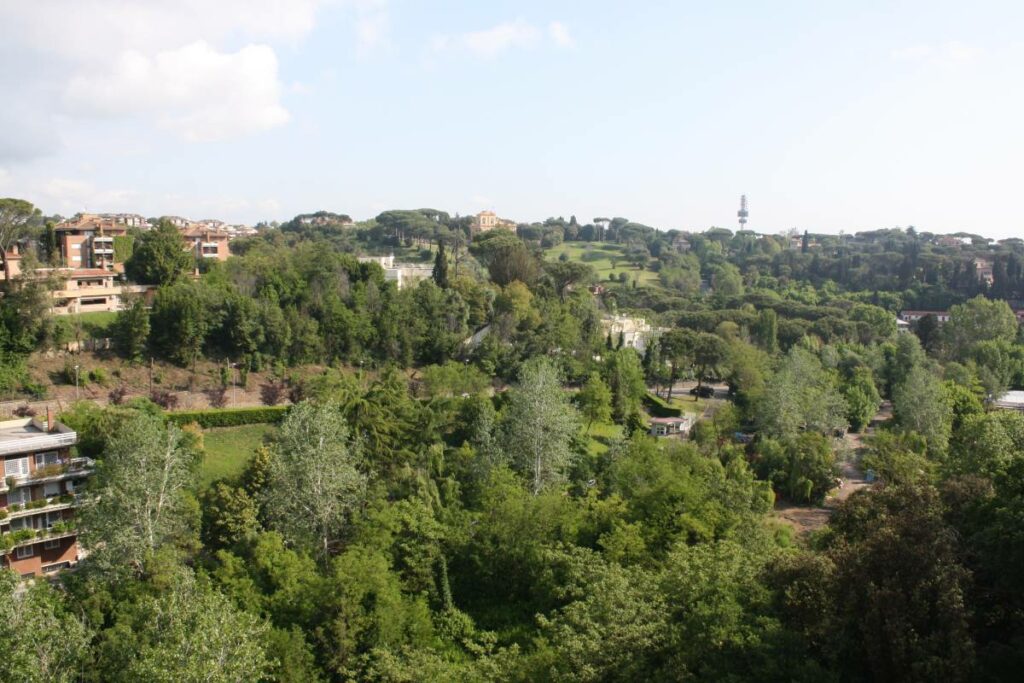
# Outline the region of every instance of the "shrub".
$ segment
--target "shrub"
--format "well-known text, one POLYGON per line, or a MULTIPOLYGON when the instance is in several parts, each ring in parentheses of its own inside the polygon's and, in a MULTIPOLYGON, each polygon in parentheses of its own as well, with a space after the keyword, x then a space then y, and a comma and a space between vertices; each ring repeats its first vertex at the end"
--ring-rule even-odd
POLYGON ((180 426, 194 422, 203 428, 227 427, 251 424, 278 423, 283 419, 289 409, 288 405, 267 407, 243 408, 219 410, 182 411, 167 415, 168 420, 180 426))
POLYGON ((286 393, 286 388, 284 384, 280 382, 269 382, 261 385, 260 392, 261 400, 265 405, 272 406, 278 405, 284 397, 286 393))
POLYGON ((26 404, 23 405, 19 406, 13 410, 13 415, 20 418, 30 417, 34 417, 38 412, 30 406, 26 404))
POLYGON ((119 386, 109 392, 108 397, 110 403, 117 406, 121 406, 128 392, 127 388, 123 386, 119 386))
POLYGON ((644 406, 651 415, 657 417, 680 417, 682 413, 681 408, 672 407, 661 398, 648 393, 643 396, 642 401, 644 406))
POLYGON ((26 393, 38 400, 44 399, 47 395, 47 387, 43 384, 39 382, 25 381, 21 387, 22 392, 26 393))
POLYGON ((164 390, 154 390, 150 397, 153 402, 166 410, 172 410, 177 407, 179 400, 178 396, 172 392, 164 390))
POLYGON ((205 392, 211 406, 215 408, 223 408, 227 405, 228 395, 228 389, 224 386, 221 386, 209 389, 205 392))
POLYGON ((108 376, 106 372, 103 368, 94 368, 88 372, 88 380, 93 383, 97 384, 105 387, 108 381, 108 376))

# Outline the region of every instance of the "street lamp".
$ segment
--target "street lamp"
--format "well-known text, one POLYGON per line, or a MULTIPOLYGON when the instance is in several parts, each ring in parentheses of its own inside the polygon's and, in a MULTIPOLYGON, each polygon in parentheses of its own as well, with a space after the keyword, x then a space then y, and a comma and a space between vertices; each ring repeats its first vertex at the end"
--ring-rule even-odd
POLYGON ((74 367, 75 373, 75 381, 76 397, 76 401, 79 400, 79 373, 80 365, 76 364, 74 367))

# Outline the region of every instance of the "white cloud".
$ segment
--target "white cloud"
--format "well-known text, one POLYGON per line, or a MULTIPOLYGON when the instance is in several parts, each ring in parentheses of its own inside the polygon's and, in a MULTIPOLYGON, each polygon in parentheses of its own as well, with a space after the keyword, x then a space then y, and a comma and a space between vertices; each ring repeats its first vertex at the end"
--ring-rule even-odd
POLYGON ((549 24, 546 32, 521 18, 513 21, 504 22, 488 29, 464 33, 456 36, 440 35, 434 36, 431 41, 431 49, 434 53, 462 51, 484 59, 491 59, 511 49, 531 49, 544 42, 545 38, 557 47, 568 47, 574 44, 568 29, 561 23, 554 21, 549 24))
POLYGON ((355 17, 354 27, 356 36, 356 54, 360 57, 365 57, 377 50, 388 45, 388 36, 390 29, 390 17, 387 0, 349 0, 355 17))
POLYGON ((568 48, 574 46, 575 42, 565 25, 558 21, 551 21, 548 26, 548 32, 551 39, 558 47, 568 48))
POLYGON ((65 102, 69 110, 95 115, 118 116, 129 114, 153 116, 160 127, 174 132, 188 141, 210 141, 249 134, 284 124, 288 119, 288 113, 280 103, 281 84, 278 79, 276 55, 268 45, 249 45, 234 53, 220 53, 201 40, 173 50, 162 51, 151 57, 134 50, 125 51, 109 70, 73 77, 65 91, 65 102))
POLYGON ((317 14, 324 5, 346 1, 356 7, 384 7, 381 0, 48 0, 44 2, 4 2, 0 27, 0 80, 7 90, 19 93, 18 106, 0 112, 0 126, 8 133, 0 143, 0 160, 24 160, 44 155, 60 147, 62 134, 83 116, 134 117, 190 141, 207 141, 257 132, 287 122, 273 44, 298 42, 315 27, 317 14))

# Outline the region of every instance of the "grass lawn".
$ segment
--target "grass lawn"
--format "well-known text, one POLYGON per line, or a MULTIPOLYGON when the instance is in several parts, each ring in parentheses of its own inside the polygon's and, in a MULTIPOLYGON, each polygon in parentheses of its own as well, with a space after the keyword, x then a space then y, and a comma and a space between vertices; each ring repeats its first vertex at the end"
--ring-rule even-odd
POLYGON ((93 338, 103 338, 111 336, 110 328, 117 316, 116 312, 101 311, 84 313, 68 316, 68 320, 73 326, 80 325, 87 336, 93 338))
POLYGON ((592 455, 596 455, 606 452, 612 442, 622 437, 623 431, 623 426, 609 423, 594 423, 591 427, 589 431, 584 433, 588 438, 588 450, 592 455))
POLYGON ((639 285, 644 285, 657 282, 657 273, 645 270, 639 270, 625 261, 625 249, 621 246, 616 244, 593 242, 566 242, 557 246, 544 250, 544 259, 552 261, 558 260, 561 254, 566 253, 570 260, 589 264, 596 271, 599 281, 608 282, 610 275, 616 277, 621 273, 625 272, 631 281, 635 276, 639 285), (585 260, 584 254, 597 254, 602 257, 591 260, 585 260), (617 262, 613 265, 612 260, 613 256, 617 262))
POLYGON ((264 443, 265 438, 276 430, 276 426, 265 424, 255 424, 230 427, 209 429, 204 431, 203 438, 206 453, 200 469, 199 482, 199 489, 205 489, 217 480, 234 478, 241 474, 251 456, 259 446, 264 443))

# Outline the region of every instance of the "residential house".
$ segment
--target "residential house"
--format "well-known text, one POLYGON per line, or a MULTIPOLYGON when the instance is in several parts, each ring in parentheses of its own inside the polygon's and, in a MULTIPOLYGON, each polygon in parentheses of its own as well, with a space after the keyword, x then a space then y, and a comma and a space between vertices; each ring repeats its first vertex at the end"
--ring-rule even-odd
POLYGON ((621 315, 606 315, 601 319, 602 333, 606 336, 610 335, 613 343, 617 345, 621 336, 624 348, 632 348, 642 355, 645 351, 648 344, 662 331, 654 328, 643 318, 621 315))
POLYGON ((692 426, 693 421, 690 416, 681 416, 679 417, 655 417, 650 419, 650 423, 649 434, 653 436, 684 436, 688 433, 692 426))
POLYGON ((485 233, 497 228, 515 231, 516 227, 515 221, 500 218, 492 211, 485 210, 477 214, 474 218, 471 226, 471 230, 474 234, 479 233, 485 233))
POLYGON ((203 227, 197 224, 181 230, 181 234, 188 247, 194 254, 197 260, 208 259, 214 259, 225 262, 230 255, 228 244, 230 240, 229 234, 225 231, 218 228, 203 227))
POLYGON ((948 311, 942 310, 901 310, 897 318, 907 323, 913 323, 929 315, 933 315, 940 324, 948 321, 950 317, 948 311))
POLYGON ((77 440, 76 432, 54 419, 52 411, 47 411, 46 422, 33 418, 0 422, 0 458, 3 462, 3 479, 0 483, 0 565, 26 578, 46 575, 76 565, 80 556, 74 518, 79 502, 78 493, 85 479, 92 473, 93 463, 89 458, 72 458, 71 451, 77 440))
POLYGON ((78 214, 73 218, 58 224, 55 228, 63 263, 70 268, 105 268, 115 264, 114 238, 126 235, 129 228, 142 227, 139 223, 141 217, 134 214, 78 214))
POLYGON ((360 263, 376 263, 383 269, 386 281, 395 282, 398 289, 402 289, 416 284, 421 281, 433 277, 433 264, 413 264, 396 262, 393 254, 386 256, 365 256, 357 257, 360 263))
POLYGON ((57 288, 51 292, 51 312, 57 315, 65 315, 99 311, 115 312, 122 310, 126 293, 145 295, 156 288, 154 286, 129 284, 123 281, 121 274, 116 271, 98 268, 88 269, 77 269, 59 268, 57 269, 38 269, 36 272, 39 277, 52 277, 56 282, 57 288))
POLYGON ((993 264, 992 260, 984 258, 975 258, 973 262, 979 283, 983 283, 989 286, 993 285, 994 279, 993 268, 993 264))

